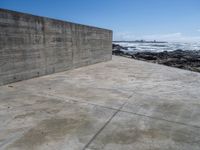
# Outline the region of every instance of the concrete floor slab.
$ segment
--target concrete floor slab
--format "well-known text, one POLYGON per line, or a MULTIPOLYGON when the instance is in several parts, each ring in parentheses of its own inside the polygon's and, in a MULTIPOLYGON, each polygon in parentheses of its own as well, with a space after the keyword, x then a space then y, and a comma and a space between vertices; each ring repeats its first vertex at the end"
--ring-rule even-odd
POLYGON ((119 83, 116 82, 116 79, 108 80, 112 78, 109 74, 110 67, 106 67, 108 63, 102 63, 69 71, 55 74, 25 81, 19 82, 16 84, 12 84, 13 88, 30 93, 34 93, 37 95, 44 95, 64 99, 72 99, 77 101, 89 103, 116 109, 120 108, 123 104, 132 94, 133 90, 128 90, 121 88, 119 83), (118 85, 114 85, 113 83, 117 83, 118 85), (110 77, 107 80, 106 77, 110 77))
POLYGON ((135 114, 137 114, 151 117, 180 123, 200 127, 200 104, 197 100, 191 101, 191 99, 188 99, 188 101, 184 100, 179 100, 169 99, 168 97, 164 98, 158 98, 150 96, 144 96, 144 93, 137 93, 131 98, 129 100, 123 108, 124 111, 131 112, 135 114), (137 98, 137 99, 134 98, 138 97, 137 98))
POLYGON ((24 95, 20 93, 16 93, 16 98, 6 99, 10 102, 11 106, 10 108, 0 110, 0 121, 1 119, 0 128, 0 149, 17 150, 25 150, 29 149, 33 150, 37 149, 46 150, 60 149, 69 150, 77 150, 82 149, 115 112, 115 110, 108 109, 92 105, 85 104, 81 103, 67 102, 60 100, 43 96, 29 95, 24 95), (17 106, 13 106, 11 102, 12 101, 20 104, 17 106), (26 101, 29 103, 22 103, 26 101))
POLYGON ((79 150, 122 149, 126 150, 133 149, 141 150, 150 149, 182 149, 190 149, 195 150, 200 148, 199 140, 200 134, 200 74, 192 72, 150 63, 114 56, 112 61, 97 64, 68 71, 20 82, 15 83, 0 87, 0 149, 10 149, 14 150, 23 149, 43 150, 44 149, 52 150, 56 149, 79 150))
POLYGON ((199 150, 200 146, 200 130, 196 128, 186 126, 166 121, 154 119, 147 117, 140 116, 131 114, 124 112, 119 112, 113 119, 110 123, 99 135, 90 145, 87 150, 102 150, 100 149, 107 150, 191 150, 189 149, 195 150, 199 150))

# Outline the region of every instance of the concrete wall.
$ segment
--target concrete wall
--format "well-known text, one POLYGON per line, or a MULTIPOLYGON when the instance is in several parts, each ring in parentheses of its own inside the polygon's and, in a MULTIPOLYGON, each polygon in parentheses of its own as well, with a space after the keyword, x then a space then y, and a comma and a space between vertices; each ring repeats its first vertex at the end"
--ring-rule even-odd
POLYGON ((6 10, 0 9, 0 85, 2 85, 18 81, 62 71, 109 60, 111 59, 112 43, 112 31, 104 29, 66 22, 58 20, 42 17, 35 16, 27 14, 6 10))

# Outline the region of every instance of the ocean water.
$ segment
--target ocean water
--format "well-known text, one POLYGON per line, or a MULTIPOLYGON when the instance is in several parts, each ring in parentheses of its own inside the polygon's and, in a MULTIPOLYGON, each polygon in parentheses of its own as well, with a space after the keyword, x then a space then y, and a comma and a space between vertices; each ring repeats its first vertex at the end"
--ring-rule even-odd
POLYGON ((126 47, 129 49, 127 50, 122 50, 125 51, 133 52, 148 51, 156 52, 169 51, 173 51, 178 49, 187 50, 200 50, 200 42, 193 42, 189 43, 183 42, 174 42, 158 43, 151 43, 145 42, 147 43, 135 42, 113 42, 114 44, 118 44, 124 47, 126 47))

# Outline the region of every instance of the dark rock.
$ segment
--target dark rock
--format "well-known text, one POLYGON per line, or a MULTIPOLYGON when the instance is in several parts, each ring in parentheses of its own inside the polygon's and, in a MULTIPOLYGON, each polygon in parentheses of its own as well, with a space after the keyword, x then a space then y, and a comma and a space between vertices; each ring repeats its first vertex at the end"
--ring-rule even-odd
POLYGON ((135 58, 138 58, 146 60, 156 60, 157 58, 158 57, 154 54, 150 52, 139 52, 135 54, 135 58))
POLYGON ((117 44, 112 44, 113 51, 114 50, 120 50, 125 48, 117 44))
POLYGON ((130 56, 134 59, 141 60, 165 65, 189 70, 193 71, 200 72, 200 50, 198 51, 185 51, 181 49, 178 49, 174 51, 155 52, 143 52, 131 53, 127 51, 128 52, 121 51, 127 49, 123 47, 118 45, 113 44, 113 54, 116 55, 126 56, 130 56))
POLYGON ((113 50, 112 53, 114 55, 125 55, 125 53, 123 51, 119 50, 113 50))

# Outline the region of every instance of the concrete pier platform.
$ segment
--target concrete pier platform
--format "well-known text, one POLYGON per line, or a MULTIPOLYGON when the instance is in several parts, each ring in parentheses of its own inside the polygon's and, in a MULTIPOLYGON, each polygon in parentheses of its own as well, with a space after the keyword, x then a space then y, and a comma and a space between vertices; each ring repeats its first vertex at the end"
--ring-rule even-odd
POLYGON ((4 150, 104 150, 200 150, 200 74, 192 72, 149 63, 121 57, 114 56, 112 61, 93 65, 64 72, 41 77, 11 84, 0 87, 0 149, 4 150))

